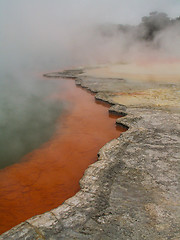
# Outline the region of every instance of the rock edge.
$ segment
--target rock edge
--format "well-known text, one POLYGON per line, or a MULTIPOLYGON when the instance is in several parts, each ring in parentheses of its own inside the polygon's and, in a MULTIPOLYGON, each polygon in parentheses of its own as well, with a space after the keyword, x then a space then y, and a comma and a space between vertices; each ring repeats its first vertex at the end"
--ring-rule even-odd
MULTIPOLYGON (((108 102, 112 105, 109 111, 116 114, 123 114, 125 117, 117 119, 117 123, 130 128, 118 138, 111 141, 101 148, 98 154, 98 161, 89 166, 80 182, 81 190, 74 196, 66 201, 57 208, 45 213, 31 218, 8 231, 0 236, 0 239, 106 239, 170 239, 175 240, 180 238, 178 226, 180 222, 178 217, 180 212, 177 206, 178 202, 179 193, 178 189, 179 185, 178 176, 178 142, 180 134, 178 127, 179 114, 172 114, 163 111, 143 108, 136 109, 130 108, 128 109, 124 106, 111 101, 109 97, 111 93, 107 91, 107 79, 105 86, 102 79, 102 87, 103 91, 99 92, 99 83, 96 87, 96 78, 92 84, 89 78, 79 76, 84 71, 80 69, 45 75, 47 77, 61 77, 74 78, 77 85, 84 87, 93 92, 96 92, 96 99, 108 102), (154 121, 155 118, 158 122, 154 121)), ((117 79, 114 81, 122 81, 122 79, 117 79)))

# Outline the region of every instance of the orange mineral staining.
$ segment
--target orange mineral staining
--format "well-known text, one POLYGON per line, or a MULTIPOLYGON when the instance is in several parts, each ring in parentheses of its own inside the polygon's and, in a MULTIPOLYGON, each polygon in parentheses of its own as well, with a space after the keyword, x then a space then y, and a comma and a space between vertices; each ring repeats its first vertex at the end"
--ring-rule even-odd
POLYGON ((124 129, 115 127, 115 119, 108 116, 108 108, 95 103, 94 95, 88 93, 80 88, 76 87, 73 80, 64 80, 60 79, 59 81, 64 81, 66 91, 58 97, 69 102, 69 110, 60 117, 58 124, 58 129, 50 140, 39 148, 28 154, 18 163, 4 169, 0 171, 0 233, 2 233, 10 229, 10 228, 35 215, 43 213, 60 205, 68 198, 74 195, 80 189, 79 185, 79 181, 82 177, 85 170, 89 165, 96 161, 98 151, 102 146, 113 138, 117 138, 124 129))

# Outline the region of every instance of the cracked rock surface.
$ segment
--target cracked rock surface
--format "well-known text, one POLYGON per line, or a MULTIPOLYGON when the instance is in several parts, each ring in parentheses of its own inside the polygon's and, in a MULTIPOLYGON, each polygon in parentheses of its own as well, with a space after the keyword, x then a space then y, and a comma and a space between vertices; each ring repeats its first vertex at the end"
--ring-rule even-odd
MULTIPOLYGON (((180 239, 180 185, 179 181, 180 165, 179 161, 180 157, 180 113, 167 111, 163 109, 155 109, 142 107, 136 108, 131 107, 129 108, 111 101, 111 95, 113 91, 113 87, 109 88, 108 80, 96 79, 92 80, 85 77, 82 86, 99 93, 95 96, 99 99, 104 100, 113 104, 109 111, 115 114, 121 113, 124 117, 117 119, 117 124, 121 124, 130 128, 118 138, 113 140, 105 145, 98 153, 98 161, 89 167, 80 181, 81 190, 73 197, 65 201, 63 205, 44 214, 36 216, 13 228, 0 236, 0 239, 25 239, 29 240, 34 239, 82 239, 107 240, 111 239, 136 240, 142 239, 153 240, 162 240, 166 239, 176 240, 180 239)), ((68 76, 73 75, 77 83, 81 85, 82 77, 78 77, 81 72, 65 71, 68 76)), ((114 82, 118 85, 123 81, 115 78, 114 82)), ((56 75, 62 76, 62 73, 56 73, 56 75)))

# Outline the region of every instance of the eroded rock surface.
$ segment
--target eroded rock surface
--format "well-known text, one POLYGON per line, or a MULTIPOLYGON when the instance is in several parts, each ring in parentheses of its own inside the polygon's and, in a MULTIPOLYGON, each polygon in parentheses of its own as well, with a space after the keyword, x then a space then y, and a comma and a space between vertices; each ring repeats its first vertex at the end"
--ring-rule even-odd
MULTIPOLYGON (((113 140, 105 145, 98 153, 98 161, 88 168, 80 182, 81 190, 73 197, 69 199, 62 205, 44 214, 32 218, 1 235, 0 239, 90 239, 98 240, 119 239, 125 240, 130 239, 137 240, 141 239, 154 240, 161 240, 168 239, 175 240, 180 239, 180 185, 179 180, 180 166, 179 162, 180 156, 180 113, 163 110, 141 107, 137 108, 128 108, 111 101, 112 91, 112 87, 108 92, 109 86, 108 80, 97 79, 91 80, 87 78, 78 78, 78 73, 73 73, 77 83, 97 93, 96 98, 110 102, 114 104, 109 111, 114 114, 121 113, 124 117, 117 119, 117 124, 121 124, 130 128, 118 138, 113 140)), ((116 84, 120 85, 122 80, 115 79, 116 84)))

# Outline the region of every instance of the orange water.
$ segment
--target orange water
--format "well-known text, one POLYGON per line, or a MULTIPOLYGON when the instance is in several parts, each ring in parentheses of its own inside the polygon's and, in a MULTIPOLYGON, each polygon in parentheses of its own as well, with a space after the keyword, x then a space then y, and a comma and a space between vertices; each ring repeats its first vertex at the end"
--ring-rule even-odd
POLYGON ((107 105, 96 104, 94 96, 86 91, 76 87, 73 80, 59 80, 65 81, 66 87, 66 92, 53 96, 69 102, 69 110, 61 116, 58 122, 59 127, 51 139, 45 144, 38 149, 25 156, 20 163, 15 164, 0 171, 0 234, 23 221, 35 215, 43 213, 62 204, 68 198, 74 195, 80 189, 79 185, 79 181, 82 177, 85 170, 89 165, 96 161, 98 150, 107 142, 114 138, 117 138, 124 129, 115 127, 115 121, 114 117, 109 117, 107 105))

